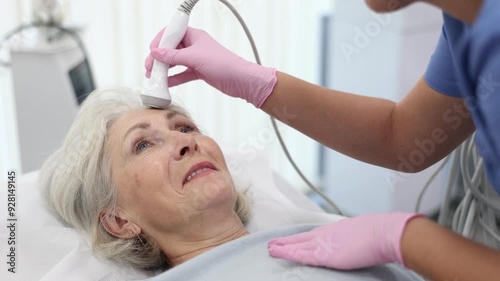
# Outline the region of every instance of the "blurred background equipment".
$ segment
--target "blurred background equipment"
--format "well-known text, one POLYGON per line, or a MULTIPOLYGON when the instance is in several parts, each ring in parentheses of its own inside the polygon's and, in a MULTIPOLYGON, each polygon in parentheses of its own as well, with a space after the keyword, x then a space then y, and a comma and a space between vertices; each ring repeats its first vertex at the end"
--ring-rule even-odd
POLYGON ((8 41, 16 112, 21 169, 25 173, 39 169, 45 158, 59 146, 74 118, 82 101, 95 87, 92 73, 83 44, 76 32, 62 25, 63 15, 60 1, 52 0, 33 0, 33 16, 32 23, 20 26, 8 34, 4 41, 8 41))

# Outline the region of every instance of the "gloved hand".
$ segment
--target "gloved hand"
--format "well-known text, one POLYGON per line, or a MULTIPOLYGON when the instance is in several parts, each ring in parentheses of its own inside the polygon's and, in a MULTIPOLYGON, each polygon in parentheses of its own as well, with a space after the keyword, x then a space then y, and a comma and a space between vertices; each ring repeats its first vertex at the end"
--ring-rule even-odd
POLYGON ((181 73, 170 77, 168 81, 169 86, 174 86, 198 79, 201 79, 222 92, 230 96, 242 98, 251 103, 259 109, 271 93, 277 81, 276 73, 276 69, 264 67, 246 60, 236 55, 215 41, 207 32, 189 27, 178 49, 157 48, 161 39, 163 32, 161 30, 150 45, 151 52, 145 61, 146 75, 149 79, 154 58, 155 59, 169 65, 183 65, 189 69, 181 73))
POLYGON ((272 239, 268 244, 269 252, 273 257, 286 259, 304 264, 345 270, 361 268, 394 262, 404 265, 400 245, 402 234, 408 221, 422 215, 402 213, 392 213, 388 214, 367 214, 341 220, 337 222, 319 227, 307 232, 285 237, 272 239))

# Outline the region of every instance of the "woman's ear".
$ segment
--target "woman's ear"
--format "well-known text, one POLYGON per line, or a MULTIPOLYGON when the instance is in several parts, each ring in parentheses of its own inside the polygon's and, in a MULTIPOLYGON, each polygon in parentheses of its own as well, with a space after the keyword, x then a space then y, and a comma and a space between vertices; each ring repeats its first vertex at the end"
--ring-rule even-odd
POLYGON ((130 239, 138 236, 141 232, 141 228, 136 224, 130 220, 120 214, 116 211, 106 210, 101 210, 100 217, 100 222, 106 230, 107 232, 116 237, 126 239, 130 239))

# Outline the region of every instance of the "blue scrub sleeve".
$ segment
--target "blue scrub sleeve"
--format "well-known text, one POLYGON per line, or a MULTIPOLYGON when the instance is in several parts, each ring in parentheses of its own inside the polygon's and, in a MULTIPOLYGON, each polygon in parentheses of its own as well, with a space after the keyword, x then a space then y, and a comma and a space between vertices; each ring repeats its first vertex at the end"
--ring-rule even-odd
POLYGON ((484 160, 487 174, 495 190, 500 194, 500 31, 494 31, 489 28, 493 22, 485 22, 483 29, 488 31, 481 33, 476 33, 474 37, 469 41, 469 45, 464 46, 468 49, 468 56, 463 57, 463 63, 468 66, 467 70, 464 74, 471 82, 469 86, 475 95, 464 98, 468 105, 469 109, 473 114, 476 126, 476 141, 479 152, 484 160))
POLYGON ((456 97, 460 97, 459 87, 455 73, 455 64, 450 49, 449 42, 447 38, 445 26, 443 26, 442 32, 434 52, 427 67, 424 77, 425 80, 430 87, 439 92, 446 95, 456 97))

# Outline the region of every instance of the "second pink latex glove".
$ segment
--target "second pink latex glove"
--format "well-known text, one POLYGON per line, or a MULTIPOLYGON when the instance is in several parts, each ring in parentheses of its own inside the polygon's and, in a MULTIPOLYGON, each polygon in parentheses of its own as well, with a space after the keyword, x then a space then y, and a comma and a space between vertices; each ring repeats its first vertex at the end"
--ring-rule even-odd
POLYGON ((388 214, 367 214, 341 220, 337 222, 319 227, 307 232, 271 240, 268 244, 269 252, 273 257, 286 259, 304 264, 347 270, 367 267, 394 262, 404 265, 400 245, 402 234, 407 223, 412 219, 422 215, 403 213, 392 213, 388 214))
POLYGON ((277 81, 276 73, 276 69, 264 67, 246 60, 236 55, 221 45, 207 33, 202 30, 192 28, 188 28, 186 33, 177 50, 175 49, 157 48, 163 31, 160 31, 151 44, 151 52, 145 62, 146 72, 146 76, 149 77, 154 59, 169 65, 182 65, 187 67, 187 70, 179 74, 169 77, 169 86, 174 86, 194 80, 201 79, 222 92, 230 96, 244 99, 259 109, 271 93, 277 81))

